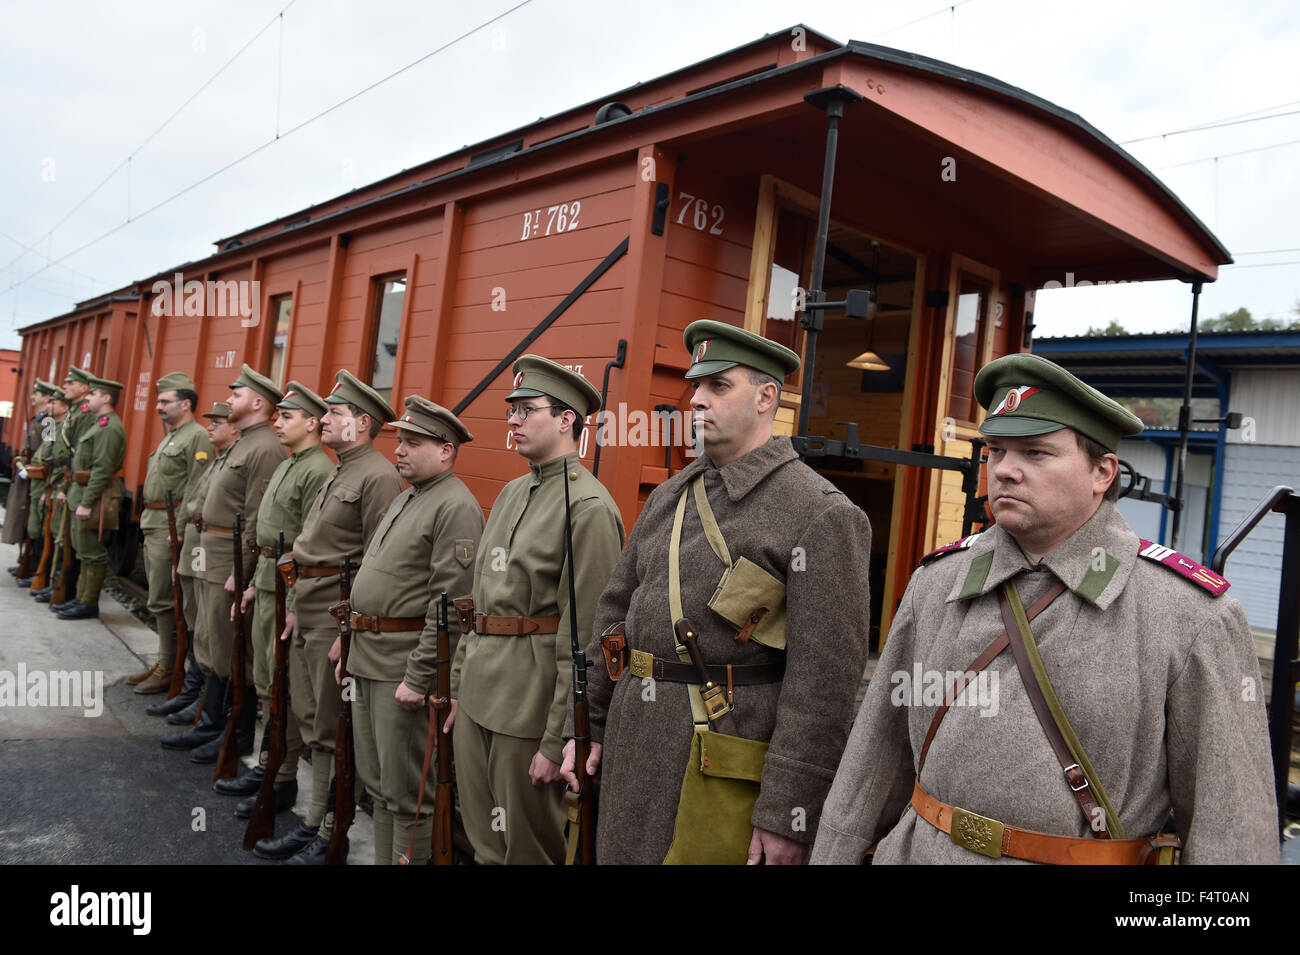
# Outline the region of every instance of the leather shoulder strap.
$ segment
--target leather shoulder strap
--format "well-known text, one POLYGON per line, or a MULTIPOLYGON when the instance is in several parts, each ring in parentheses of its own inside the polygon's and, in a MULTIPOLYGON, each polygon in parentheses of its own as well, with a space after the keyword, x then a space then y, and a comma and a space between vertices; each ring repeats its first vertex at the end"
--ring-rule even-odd
MULTIPOLYGON (((948 709, 968 684, 998 656, 1009 644, 1008 633, 1004 630, 967 668, 954 684, 943 703, 936 712, 927 731, 920 753, 916 772, 919 779, 930 745, 948 709)), ((1065 584, 1057 580, 1051 589, 1028 610, 1028 619, 1032 620, 1043 611, 1062 593, 1067 589, 1065 584)))
POLYGON ((1066 715, 1056 695, 1041 659, 1014 581, 1008 579, 999 591, 999 604, 1021 678, 1041 726, 1062 767, 1067 781, 1094 836, 1102 839, 1125 838, 1120 820, 1066 715))

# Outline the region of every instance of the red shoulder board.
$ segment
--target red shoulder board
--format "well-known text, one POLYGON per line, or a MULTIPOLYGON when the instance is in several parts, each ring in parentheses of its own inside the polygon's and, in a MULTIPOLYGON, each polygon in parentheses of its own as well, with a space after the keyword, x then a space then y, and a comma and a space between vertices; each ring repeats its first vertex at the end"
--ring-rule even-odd
POLYGON ((109 420, 108 416, 101 416, 98 420, 98 426, 102 427, 106 426, 109 420))
POLYGON ((924 564, 957 551, 968 549, 979 535, 974 534, 954 542, 940 547, 923 556, 921 560, 922 564, 924 564))
POLYGON ((1139 556, 1161 564, 1197 584, 1217 597, 1226 592, 1231 585, 1224 578, 1183 555, 1165 546, 1143 539, 1139 539, 1139 556))

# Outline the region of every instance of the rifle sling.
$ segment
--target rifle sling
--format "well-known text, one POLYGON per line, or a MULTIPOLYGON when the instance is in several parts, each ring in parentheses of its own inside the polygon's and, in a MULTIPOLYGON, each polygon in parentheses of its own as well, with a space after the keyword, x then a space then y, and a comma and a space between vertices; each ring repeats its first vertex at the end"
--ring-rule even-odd
POLYGON ((1039 653, 1021 600, 1013 580, 1007 580, 999 591, 999 605, 1021 678, 1042 728, 1058 759, 1091 832, 1098 838, 1124 840, 1125 836, 1120 819, 1067 716, 1053 688, 1039 653))

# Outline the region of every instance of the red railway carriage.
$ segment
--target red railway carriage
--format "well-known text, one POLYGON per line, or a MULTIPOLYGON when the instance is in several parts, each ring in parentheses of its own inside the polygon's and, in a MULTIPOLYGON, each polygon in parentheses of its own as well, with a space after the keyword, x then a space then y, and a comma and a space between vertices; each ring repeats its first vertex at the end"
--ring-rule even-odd
MULTIPOLYGON (((883 47, 836 41, 798 26, 218 242, 213 256, 148 278, 61 317, 24 329, 23 387, 76 361, 129 384, 121 409, 131 441, 125 477, 136 488, 162 428, 153 411, 152 382, 173 369, 193 370, 203 405, 222 398, 241 363, 328 389, 336 368, 347 367, 399 401, 416 391, 457 409, 478 438, 461 453, 457 469, 485 507, 524 464, 508 445, 503 399, 510 385, 508 356, 528 349, 571 365, 607 389, 606 443, 596 446, 594 420, 583 450, 631 524, 649 491, 689 459, 673 410, 686 408, 684 325, 705 316, 757 330, 816 358, 810 381, 794 375, 784 391, 778 427, 791 434, 806 403, 809 434, 843 439, 846 421, 857 423, 863 443, 965 457, 982 413, 972 396, 973 372, 993 357, 1031 347, 1034 290, 1053 280, 1212 279, 1229 257, 1220 244, 1158 180, 1078 116, 992 78, 883 47), (812 356, 798 314, 813 280, 822 199, 829 203, 822 284, 827 301, 856 288, 873 293, 867 319, 828 309, 812 356), (832 198, 821 186, 828 150, 836 160, 832 198), (827 100, 843 104, 831 147, 827 100)), ((874 528, 873 596, 883 630, 921 553, 960 534, 963 498, 958 474, 840 456, 809 459, 868 512, 874 528)))

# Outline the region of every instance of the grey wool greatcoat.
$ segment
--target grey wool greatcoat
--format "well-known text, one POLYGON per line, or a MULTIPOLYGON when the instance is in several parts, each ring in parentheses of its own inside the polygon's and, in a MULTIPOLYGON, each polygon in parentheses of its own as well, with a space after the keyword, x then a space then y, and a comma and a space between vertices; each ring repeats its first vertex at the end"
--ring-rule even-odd
POLYGON ((696 476, 703 473, 707 496, 733 561, 744 556, 786 583, 787 650, 734 640, 736 628, 707 607, 726 565, 710 547, 691 496, 685 512, 680 550, 683 611, 699 629, 699 648, 708 665, 750 665, 786 661, 784 682, 734 688, 735 720, 741 736, 770 742, 752 824, 803 843, 812 843, 825 798, 851 726, 855 696, 868 654, 870 525, 865 514, 835 487, 798 460, 788 438, 779 437, 719 469, 704 454, 652 492, 596 609, 595 639, 588 649, 591 739, 603 744, 597 847, 600 863, 661 864, 670 846, 681 785, 694 731, 687 683, 646 682, 626 671, 612 684, 597 638, 610 624, 624 619, 629 646, 676 663, 668 590, 669 544, 678 498, 696 476))
MULTIPOLYGON (((1159 830, 1172 807, 1185 863, 1277 863, 1279 855, 1276 810, 1260 673, 1248 625, 1238 600, 1214 594, 1162 564, 1139 555, 1139 540, 1112 504, 1104 501, 1090 520, 1034 567, 1011 536, 996 525, 977 536, 964 548, 930 556, 909 583, 825 806, 812 862, 857 864, 878 840, 874 863, 979 863, 994 861, 958 845, 915 813, 910 803, 919 753, 936 703, 902 691, 905 673, 964 670, 1003 630, 997 599, 998 586, 1012 577, 1027 608, 1058 578, 1070 588, 1030 624, 1047 674, 1123 824, 1126 838, 1149 836, 1159 830)), ((992 660, 986 694, 949 710, 931 742, 920 784, 937 800, 1022 828, 1082 839, 1091 833, 1032 708, 1009 648, 992 660)))

